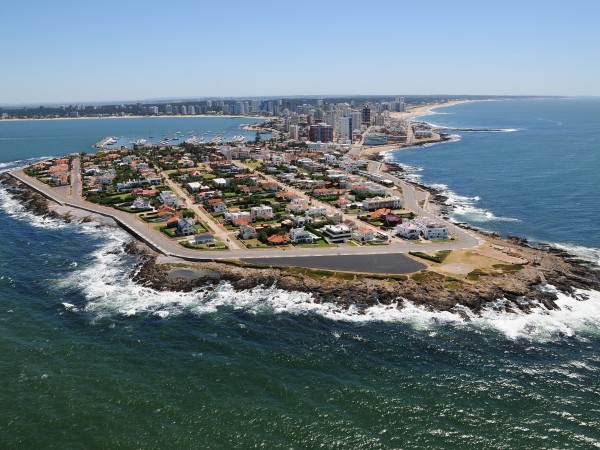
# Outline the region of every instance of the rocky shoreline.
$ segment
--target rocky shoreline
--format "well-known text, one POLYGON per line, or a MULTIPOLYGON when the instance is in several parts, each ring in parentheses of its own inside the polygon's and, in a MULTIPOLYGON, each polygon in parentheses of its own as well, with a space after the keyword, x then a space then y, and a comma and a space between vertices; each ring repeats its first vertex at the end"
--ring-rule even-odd
MULTIPOLYGON (((491 270, 476 270, 464 277, 449 276, 433 268, 407 276, 393 276, 347 273, 308 269, 259 267, 233 261, 225 262, 195 263, 163 257, 137 241, 128 244, 125 250, 140 257, 140 264, 131 276, 134 282, 162 291, 189 291, 226 282, 240 292, 260 286, 273 287, 284 290, 310 293, 316 302, 333 302, 344 307, 354 306, 360 310, 378 304, 402 306, 406 302, 438 311, 451 311, 465 316, 464 307, 476 314, 492 304, 498 310, 509 312, 527 312, 542 305, 548 309, 557 309, 558 292, 584 299, 576 290, 600 290, 600 270, 562 251, 546 246, 534 247, 516 236, 506 239, 490 234, 484 238, 494 245, 510 245, 514 251, 528 259, 540 263, 521 266, 500 263, 491 270)), ((2 184, 10 186, 11 195, 22 203, 26 211, 46 217, 70 221, 72 217, 69 212, 60 214, 46 198, 11 178, 3 176, 2 184)), ((92 221, 88 212, 81 220, 92 221)))
POLYGON ((557 309, 557 291, 584 300, 586 295, 577 294, 575 290, 600 290, 600 271, 584 266, 564 252, 527 248, 528 252, 543 253, 545 257, 540 266, 516 268, 508 266, 488 273, 480 272, 473 275, 472 280, 463 280, 432 271, 425 271, 409 276, 383 276, 331 273, 327 275, 323 271, 282 268, 261 268, 222 263, 167 263, 159 261, 159 255, 136 243, 129 246, 127 250, 141 256, 142 262, 132 278, 136 282, 155 289, 165 291, 190 291, 201 287, 226 282, 240 292, 257 286, 274 287, 284 290, 311 293, 316 302, 332 302, 347 307, 353 306, 361 309, 378 304, 402 306, 405 301, 434 310, 462 313, 464 306, 476 314, 494 303, 496 309, 508 312, 527 312, 542 305, 548 309, 557 309), (544 288, 545 283, 555 287, 556 291, 544 288), (188 273, 195 273, 195 277, 190 278, 188 273), (183 271, 186 276, 177 276, 183 271))

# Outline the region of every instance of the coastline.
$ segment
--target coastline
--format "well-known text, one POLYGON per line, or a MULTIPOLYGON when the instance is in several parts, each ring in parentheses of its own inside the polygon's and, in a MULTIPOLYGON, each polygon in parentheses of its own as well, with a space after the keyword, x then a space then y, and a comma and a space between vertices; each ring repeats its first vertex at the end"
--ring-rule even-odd
MULTIPOLYGON (((425 261, 427 268, 413 274, 401 275, 362 273, 295 267, 273 267, 266 264, 248 264, 238 259, 196 262, 162 255, 134 238, 125 250, 139 258, 139 265, 130 276, 134 282, 160 291, 185 292, 221 283, 229 283, 237 292, 260 287, 276 287, 283 290, 310 293, 316 303, 331 302, 346 308, 354 307, 360 310, 379 304, 402 308, 407 302, 434 311, 448 311, 461 315, 465 320, 469 320, 464 308, 468 308, 473 314, 478 314, 490 305, 504 300, 496 309, 507 312, 528 312, 536 308, 557 309, 557 293, 563 293, 578 299, 587 298, 577 290, 600 290, 600 271, 586 266, 585 262, 557 249, 532 247, 519 238, 505 238, 476 231, 476 235, 487 241, 486 251, 494 253, 494 248, 507 248, 510 254, 517 255, 530 261, 541 259, 540 265, 509 264, 493 258, 505 258, 504 254, 492 255, 485 267, 470 266, 468 262, 482 259, 474 250, 454 250, 449 261, 439 264, 425 261), (546 289, 545 285, 552 285, 554 289, 546 289)), ((85 211, 74 212, 73 208, 54 204, 39 193, 12 178, 4 183, 12 186, 11 193, 29 211, 34 214, 68 221, 97 222, 99 226, 115 226, 114 222, 85 211)))
POLYGON ((0 119, 0 123, 5 122, 34 121, 49 121, 72 120, 83 120, 106 119, 151 119, 174 118, 221 118, 244 119, 258 119, 263 121, 271 119, 274 117, 264 116, 250 116, 228 115, 211 115, 205 114, 203 115, 137 115, 115 116, 82 117, 62 117, 40 118, 14 118, 0 119))

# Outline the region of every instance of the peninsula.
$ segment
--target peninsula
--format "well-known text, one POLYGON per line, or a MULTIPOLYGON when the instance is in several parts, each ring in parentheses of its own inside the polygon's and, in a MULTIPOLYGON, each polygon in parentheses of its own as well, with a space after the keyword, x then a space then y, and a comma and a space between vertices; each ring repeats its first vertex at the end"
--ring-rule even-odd
POLYGON ((382 105, 366 104, 356 112, 348 105, 335 105, 330 118, 308 107, 305 114, 286 112, 259 125, 255 142, 230 142, 136 143, 133 147, 105 148, 93 154, 81 153, 44 161, 10 173, 15 194, 36 211, 47 214, 81 211, 113 220, 147 246, 130 246, 131 251, 144 253, 142 268, 134 275, 136 280, 159 289, 188 290, 207 283, 227 281, 240 290, 258 285, 275 285, 283 289, 312 292, 317 301, 335 301, 350 305, 399 304, 406 300, 438 309, 458 311, 463 306, 476 312, 493 300, 504 299, 505 310, 526 310, 539 305, 554 309, 557 292, 543 287, 548 284, 565 293, 576 294, 575 288, 599 288, 599 278, 595 271, 565 254, 542 247, 532 247, 517 238, 505 239, 462 227, 442 219, 435 193, 404 180, 399 169, 376 159, 380 151, 442 141, 448 138, 425 123, 410 120, 432 108, 451 103, 421 105, 407 111, 377 112, 382 105), (259 130, 266 129, 276 137, 262 141, 259 130))

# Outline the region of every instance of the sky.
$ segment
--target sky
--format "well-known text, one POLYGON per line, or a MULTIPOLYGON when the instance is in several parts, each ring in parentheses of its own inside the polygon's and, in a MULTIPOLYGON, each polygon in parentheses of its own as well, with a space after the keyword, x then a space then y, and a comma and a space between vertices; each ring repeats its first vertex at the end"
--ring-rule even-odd
POLYGON ((203 1, 105 0, 6 1, 0 2, 0 104, 38 104, 88 102, 131 101, 158 98, 181 98, 307 95, 438 95, 600 95, 600 25, 600 1, 507 0, 503 1, 432 0, 422 1, 382 0, 375 2, 347 0, 260 1, 234 0, 203 1))

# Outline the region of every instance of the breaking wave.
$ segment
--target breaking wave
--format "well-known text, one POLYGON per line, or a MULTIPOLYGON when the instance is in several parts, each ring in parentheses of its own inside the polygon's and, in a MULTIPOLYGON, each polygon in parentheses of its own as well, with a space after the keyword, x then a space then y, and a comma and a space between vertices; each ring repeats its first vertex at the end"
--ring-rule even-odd
MULTIPOLYGON (((491 304, 478 317, 466 308, 460 306, 456 312, 434 312, 407 302, 399 309, 398 304, 373 306, 362 308, 354 306, 346 307, 333 303, 316 303, 311 293, 289 292, 273 287, 259 286, 249 290, 237 291, 228 283, 197 289, 191 292, 164 292, 134 283, 129 276, 137 264, 137 257, 125 254, 123 247, 131 238, 122 230, 116 230, 108 236, 102 234, 108 241, 91 254, 87 263, 74 268, 66 277, 56 282, 58 288, 68 296, 72 296, 61 304, 65 312, 89 315, 92 321, 117 317, 143 316, 166 319, 184 314, 207 315, 230 311, 237 311, 252 315, 269 314, 314 315, 333 321, 341 321, 359 324, 374 322, 407 324, 417 330, 436 332, 437 327, 456 326, 477 332, 486 329, 500 332, 509 339, 529 339, 539 341, 562 339, 599 332, 600 328, 600 292, 578 292, 579 299, 560 294, 557 302, 561 310, 551 311, 540 305, 528 314, 499 312, 498 304, 491 304), (71 300, 77 297, 80 301, 71 300)), ((88 226, 87 233, 102 233, 96 228, 88 226)))
POLYGON ((39 161, 42 161, 53 157, 49 156, 41 156, 43 157, 38 157, 12 161, 8 162, 0 162, 0 173, 5 172, 16 169, 21 168, 39 161))
POLYGON ((26 209, 20 201, 13 198, 9 191, 0 184, 0 209, 12 218, 22 222, 26 222, 30 225, 39 228, 62 228, 70 225, 64 221, 65 220, 43 217, 32 213, 26 210, 26 209))
POLYGON ((556 243, 552 245, 557 248, 565 251, 572 255, 593 263, 598 266, 600 266, 600 248, 587 247, 560 243, 556 243))

